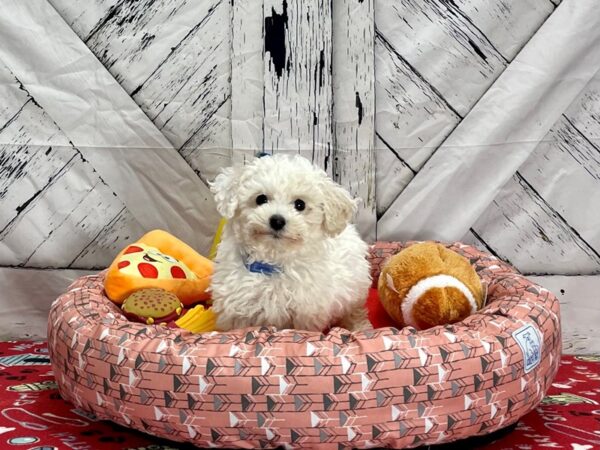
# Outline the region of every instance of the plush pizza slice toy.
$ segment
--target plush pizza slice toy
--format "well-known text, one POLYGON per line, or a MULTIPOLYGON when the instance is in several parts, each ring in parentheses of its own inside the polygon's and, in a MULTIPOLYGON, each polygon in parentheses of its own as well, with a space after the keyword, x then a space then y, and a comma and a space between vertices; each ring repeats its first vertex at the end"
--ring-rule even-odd
POLYGON ((105 282, 105 290, 108 296, 113 302, 120 304, 133 293, 141 289, 152 288, 160 288, 172 293, 186 306, 209 298, 207 291, 213 270, 213 262, 199 254, 189 246, 165 231, 155 230, 146 234, 136 242, 123 249, 115 259, 108 270, 105 282))

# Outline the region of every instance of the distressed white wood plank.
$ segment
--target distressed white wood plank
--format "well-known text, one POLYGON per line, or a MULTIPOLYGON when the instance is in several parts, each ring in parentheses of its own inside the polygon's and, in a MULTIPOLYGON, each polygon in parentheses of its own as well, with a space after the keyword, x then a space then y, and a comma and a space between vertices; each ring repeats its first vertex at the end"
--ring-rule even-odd
MULTIPOLYGON (((205 129, 205 133, 220 133, 224 136, 218 138, 228 147, 214 146, 225 152, 231 147, 231 127, 216 127, 211 129, 210 118, 220 111, 220 117, 229 120, 231 110, 220 110, 230 96, 231 51, 229 30, 230 18, 230 2, 221 0, 212 4, 204 16, 204 11, 195 11, 196 23, 180 43, 161 61, 152 53, 153 60, 160 65, 133 91, 133 97, 175 147, 180 148, 185 145, 187 140, 201 129, 205 129)), ((206 1, 190 3, 194 5, 205 5, 206 1)), ((202 168, 194 167, 197 171, 202 168)))
POLYGON ((0 63, 0 86, 2 86, 3 102, 0 114, 0 206, 0 230, 7 226, 32 197, 36 196, 51 179, 59 173, 70 160, 76 156, 76 152, 71 148, 67 138, 60 134, 52 121, 26 93, 5 66, 0 63))
MULTIPOLYGON (((385 13, 377 12, 377 25, 380 30, 377 35, 376 46, 377 118, 376 123, 377 131, 402 158, 418 170, 460 121, 462 115, 447 102, 436 85, 415 67, 410 64, 394 47, 397 36, 391 35, 389 43, 383 30, 402 25, 392 19, 385 13)), ((446 22, 468 25, 465 32, 469 30, 510 59, 526 42, 553 8, 547 0, 508 1, 504 0, 485 2, 474 0, 461 0, 452 2, 443 2, 446 10, 429 2, 422 2, 423 14, 428 10, 425 5, 437 8, 437 12, 444 17, 437 17, 437 28, 449 30, 446 22)), ((447 34, 430 32, 428 28, 418 28, 412 31, 421 39, 434 39, 431 43, 446 52, 447 34)), ((476 99, 482 95, 488 85, 477 86, 472 83, 468 89, 475 89, 471 96, 476 99)), ((384 8, 403 10, 397 3, 384 2, 384 8)), ((439 76, 451 78, 456 74, 443 71, 439 76)), ((403 45, 413 46, 413 41, 402 41, 403 45)), ((381 214, 386 211, 379 204, 378 210, 381 214)), ((434 16, 427 15, 432 21, 434 16)), ((457 79, 463 81, 462 75, 457 79)), ((478 54, 475 61, 479 60, 478 54)))
MULTIPOLYGON (((579 130, 569 118, 571 116, 591 135, 598 135, 600 128, 597 112, 600 108, 594 104, 600 87, 600 78, 594 78, 569 107, 543 139, 524 164, 519 168, 519 173, 527 183, 512 183, 511 188, 516 190, 525 189, 533 190, 537 196, 547 204, 545 211, 552 216, 538 221, 545 223, 557 219, 557 214, 566 227, 570 227, 587 245, 598 253, 600 249, 600 218, 596 205, 600 205, 600 148, 593 142, 600 143, 595 139, 590 139, 579 130)), ((504 213, 503 227, 496 227, 496 232, 488 235, 490 245, 509 256, 520 251, 512 240, 512 226, 515 220, 510 211, 504 213), (510 229, 509 235, 504 234, 510 229)), ((568 241, 554 240, 553 246, 570 245, 568 241)), ((541 240, 545 237, 534 230, 529 234, 541 240)), ((523 195, 516 192, 511 192, 512 197, 523 195)), ((543 247, 544 243, 539 241, 538 246, 543 247)), ((529 269, 536 272, 534 267, 529 269)))
MULTIPOLYGON (((486 242, 483 239, 472 227, 460 241, 466 244, 471 245, 483 251, 493 255, 499 257, 494 248, 493 248, 486 242)), ((512 264, 510 260, 504 255, 504 260, 510 264, 512 264)))
POLYGON ((332 88, 331 57, 332 51, 331 0, 264 0, 264 7, 264 142, 265 150, 272 152, 298 152, 331 174, 332 170, 333 135, 332 128, 332 88))
POLYGON ((593 2, 585 0, 576 4, 565 3, 553 13, 509 67, 488 91, 395 201, 378 223, 378 236, 383 239, 432 238, 451 241, 462 238, 474 222, 485 210, 502 186, 527 158, 547 132, 594 75, 600 64, 600 16, 589 16, 596 6, 593 2), (482 176, 490 166, 494 168, 493 176, 482 176), (560 54, 562 58, 547 58, 549 51, 560 54))
POLYGON ((104 21, 105 17, 109 17, 117 12, 125 0, 48 0, 52 5, 82 40, 85 40, 94 29, 100 27, 104 21))
POLYGON ((206 121, 186 142, 179 150, 180 153, 185 160, 205 183, 214 179, 221 168, 231 165, 232 159, 231 138, 231 122, 229 118, 231 110, 231 100, 229 97, 214 114, 206 117, 206 121))
MULTIPOLYGON (((153 1, 148 0, 139 2, 120 2, 109 8, 93 8, 85 17, 96 15, 96 25, 86 33, 79 33, 90 48, 140 106, 204 181, 212 177, 214 162, 205 172, 205 166, 197 164, 206 160, 202 155, 205 151, 221 160, 229 161, 231 138, 229 118, 230 110, 225 108, 229 98, 230 47, 228 30, 230 15, 230 2, 219 0, 188 1, 184 0, 153 1), (213 139, 198 139, 198 134, 211 135, 213 139)), ((75 22, 82 17, 77 12, 86 6, 79 4, 75 9, 70 2, 54 0, 54 4, 65 18, 76 17, 75 22)))
MULTIPOLYGON (((383 29, 405 25, 391 19, 385 12, 381 14, 377 10, 377 25, 379 29, 376 41, 377 118, 376 123, 377 131, 402 159, 418 171, 459 122, 464 112, 460 113, 445 99, 434 79, 428 79, 427 75, 411 65, 394 47, 397 36, 391 35, 388 41, 383 29)), ((444 8, 431 2, 422 2, 423 10, 421 14, 427 14, 428 20, 434 18, 426 4, 442 15, 433 21, 438 24, 430 26, 447 31, 439 33, 426 28, 417 28, 411 31, 420 39, 429 40, 442 51, 447 52, 449 22, 460 27, 467 24, 463 31, 477 35, 506 59, 512 59, 516 53, 528 40, 553 8, 549 0, 495 0, 483 2, 478 0, 459 0, 451 2, 443 2, 444 8)), ((472 98, 477 99, 483 94, 488 84, 479 85, 468 83, 472 98)), ((465 82, 462 73, 457 79, 455 72, 440 72, 441 77, 455 78, 459 82, 465 82)), ((384 2, 384 8, 403 10, 399 3, 384 2)), ((402 41, 401 44, 411 47, 415 44, 411 41, 402 41)), ((378 201, 378 209, 380 216, 385 210, 378 201)), ((460 58, 459 54, 448 52, 448 57, 460 58)), ((424 56, 432 67, 430 56, 424 56)), ((473 60, 481 62, 479 54, 473 60)), ((473 69, 465 66, 465 72, 473 69)), ((386 208, 392 202, 386 201, 386 208)), ((421 45, 419 40, 415 46, 421 45)))
POLYGON ((374 17, 373 0, 338 0, 333 3, 332 39, 334 44, 333 53, 333 112, 335 153, 333 169, 334 179, 348 189, 353 196, 361 200, 356 218, 358 228, 365 241, 375 241, 376 235, 374 130, 375 110, 374 32, 374 17))
POLYGON ((47 270, 4 268, 0 267, 0 286, 2 286, 2 297, 0 301, 0 341, 11 340, 38 339, 46 339, 49 310, 52 302, 60 295, 65 292, 68 286, 77 278, 92 273, 88 271, 74 270, 47 270))
POLYGON ((247 157, 263 151, 264 91, 264 9, 262 3, 256 0, 234 0, 231 7, 231 113, 232 157, 237 164, 242 163, 247 157))
MULTIPOLYGON (((130 219, 130 232, 141 233, 141 229, 121 202, 81 156, 57 126, 8 70, 5 66, 0 65, 0 81, 5 95, 3 108, 0 112, 0 264, 12 265, 70 267, 76 254, 86 247, 93 249, 97 257, 89 259, 83 267, 100 267, 108 265, 114 256, 107 253, 100 243, 89 244, 95 237, 118 212, 122 217, 130 219)), ((104 237, 105 242, 116 242, 120 236, 112 229, 106 229, 104 237)))
POLYGON ((204 173, 203 165, 195 165, 201 157, 195 157, 193 153, 202 153, 205 149, 224 158, 229 156, 231 145, 231 132, 229 124, 230 110, 222 109, 230 97, 230 2, 222 0, 191 1, 187 0, 145 0, 138 2, 122 2, 110 9, 86 39, 86 44, 162 132, 175 148, 182 150, 182 154, 195 171, 205 180, 210 177, 212 173, 204 173), (216 136, 211 140, 195 140, 198 145, 192 149, 190 142, 198 132, 216 136))
MULTIPOLYGON (((2 130, 11 123, 14 119, 26 105, 30 99, 26 92, 21 87, 19 83, 4 64, 0 61, 0 98, 3 100, 0 103, 0 127, 2 130)), ((6 142, 6 139, 2 139, 0 143, 6 142)))
POLYGON ((582 93, 565 112, 564 117, 583 135, 581 136, 597 147, 600 145, 600 69, 582 93))
MULTIPOLYGON (((105 229, 105 225, 125 209, 122 203, 92 170, 90 166, 77 154, 43 189, 40 194, 31 198, 19 215, 0 232, 0 265, 22 265, 30 267, 67 267, 98 233, 105 229)), ((94 267, 106 267, 114 257, 105 254, 103 259, 95 261, 94 267)), ((141 235, 143 231, 138 225, 131 231, 137 235, 141 235)))
POLYGON ((134 217, 127 210, 122 209, 113 219, 97 232, 73 259, 68 266, 75 269, 84 269, 95 268, 102 269, 108 266, 119 252, 127 245, 145 234, 145 230, 142 230, 134 217))
POLYGON ((10 221, 26 206, 30 199, 38 195, 53 178, 65 170, 66 164, 78 155, 63 136, 63 143, 57 142, 61 136, 57 136, 56 129, 44 129, 52 126, 50 119, 40 114, 40 108, 29 100, 19 112, 6 123, 0 120, 4 125, 0 133, 0 201, 2 207, 0 211, 0 230, 7 226, 10 221), (48 137, 48 143, 43 146, 30 143, 37 138, 41 140, 48 137))
MULTIPOLYGON (((100 12, 97 25, 88 34, 80 35, 90 49, 113 75, 128 93, 138 90, 152 73, 183 47, 187 47, 197 32, 207 32, 206 24, 218 14, 217 9, 222 0, 202 0, 198 1, 180 0, 141 0, 136 2, 122 1, 104 11, 99 10, 85 11, 84 17, 100 12)), ((54 6, 68 22, 73 21, 72 16, 77 13, 70 1, 60 0, 51 0, 54 6)), ((210 36, 205 35, 207 47, 215 51, 210 36)), ((193 71, 193 67, 182 66, 177 69, 184 71, 183 78, 188 70, 193 71)), ((197 55, 190 53, 190 61, 197 55)), ((85 9, 86 5, 82 4, 78 6, 85 9)), ((96 0, 89 3, 95 4, 96 0)))
POLYGON ((382 215, 389 207, 393 202, 397 196, 408 184, 413 178, 416 172, 389 146, 377 135, 375 141, 376 177, 376 189, 377 211, 378 217, 382 215))
POLYGON ((48 91, 43 95, 34 95, 35 99, 56 98, 62 100, 53 108, 48 105, 41 105, 54 120, 60 119, 60 128, 76 133, 82 144, 101 146, 127 145, 152 148, 168 148, 167 140, 153 127, 147 127, 148 120, 139 109, 52 7, 46 1, 32 2, 19 2, 8 0, 4 2, 11 15, 0 17, 2 41, 11 44, 2 46, 0 56, 5 64, 25 86, 29 92, 48 91), (29 81, 42 72, 46 75, 42 84, 36 79, 36 85, 31 87, 29 81), (24 26, 33 31, 28 34, 21 32, 24 26), (79 98, 84 88, 88 88, 89 92, 79 98), (45 40, 37 39, 40 33, 44 34, 45 40), (70 69, 60 72, 65 65, 70 69), (70 108, 63 107, 68 100, 70 108), (89 115, 93 120, 83 120, 89 115))
POLYGON ((600 353, 600 312, 599 302, 600 282, 600 276, 532 276, 528 278, 551 291, 559 298, 561 305, 561 324, 563 339, 563 353, 568 354, 596 354, 600 353))
POLYGON ((590 246, 600 251, 600 214, 598 210, 600 203, 600 147, 595 146, 583 136, 579 132, 563 115, 560 120, 519 170, 521 174, 542 198, 563 217, 566 222, 575 229, 590 246))
POLYGON ((506 61, 483 34, 478 30, 468 18, 455 14, 450 3, 440 0, 404 0, 397 2, 375 0, 377 29, 402 57, 426 80, 435 87, 452 107, 463 117, 506 67, 506 61))
POLYGON ((542 199, 518 173, 505 185, 500 193, 472 227, 483 240, 492 247, 498 256, 511 262, 521 271, 527 273, 552 274, 558 273, 574 275, 600 273, 600 254, 590 247, 573 228, 542 199))
POLYGON ((444 100, 436 89, 416 74, 407 62, 393 48, 382 35, 377 34, 375 44, 376 66, 376 126, 377 132, 397 154, 417 171, 433 152, 456 126, 461 119, 457 112, 444 100))
POLYGON ((555 7, 550 0, 452 0, 448 2, 448 9, 452 15, 458 16, 462 15, 481 31, 495 48, 509 61, 513 59, 523 46, 553 11, 555 7))
POLYGON ((376 131, 379 137, 375 142, 377 195, 376 199, 378 216, 383 215, 393 202, 435 150, 458 124, 461 118, 458 114, 441 96, 437 90, 417 75, 404 59, 397 53, 381 34, 377 34, 375 42, 376 94, 376 131))
POLYGON ((31 92, 37 101, 52 118, 116 193, 144 229, 161 228, 168 230, 202 252, 209 249, 218 221, 212 198, 207 188, 183 159, 48 3, 7 1, 11 16, 0 16, 0 40, 11 43, 0 47, 0 57, 31 92), (38 82, 36 73, 48 74, 42 85, 38 82), (22 34, 23 27, 32 31, 28 34, 22 34), (70 108, 63 107, 67 98, 70 108), (45 40, 39 40, 38 35, 45 35, 45 40))
MULTIPOLYGON (((39 105, 22 84, 4 63, 0 60, 0 94, 2 101, 0 105, 0 144, 21 144, 30 148, 41 147, 46 151, 48 146, 69 146, 70 144, 67 138, 39 105)), ((26 155, 15 155, 25 159, 26 155)), ((52 159, 53 155, 48 158, 49 163, 52 159)), ((28 149, 23 151, 28 154, 28 149)))

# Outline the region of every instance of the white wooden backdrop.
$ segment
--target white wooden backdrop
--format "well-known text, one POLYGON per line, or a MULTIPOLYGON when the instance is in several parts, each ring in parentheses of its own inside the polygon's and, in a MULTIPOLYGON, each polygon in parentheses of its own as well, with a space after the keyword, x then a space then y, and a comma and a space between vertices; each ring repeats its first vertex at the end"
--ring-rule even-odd
POLYGON ((245 160, 260 151, 303 153, 363 200, 357 220, 365 239, 422 239, 461 240, 478 245, 555 288, 564 301, 567 350, 600 350, 600 307, 596 306, 600 275, 600 18, 591 0, 143 0, 0 0, 0 284, 5 292, 0 299, 0 336, 42 335, 49 301, 76 275, 104 267, 124 243, 153 227, 165 228, 206 253, 218 220, 206 183, 221 167, 245 160))

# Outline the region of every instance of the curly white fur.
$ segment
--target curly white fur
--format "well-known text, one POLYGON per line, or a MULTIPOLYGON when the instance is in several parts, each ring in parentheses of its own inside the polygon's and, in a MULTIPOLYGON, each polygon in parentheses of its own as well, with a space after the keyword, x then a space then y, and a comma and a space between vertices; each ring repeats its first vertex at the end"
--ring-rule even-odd
POLYGON ((225 169, 211 184, 218 210, 228 220, 215 260, 215 270, 212 280, 213 309, 218 315, 217 327, 222 331, 257 326, 274 326, 280 329, 296 329, 321 331, 333 326, 340 326, 352 330, 370 328, 364 306, 371 280, 366 254, 368 248, 350 221, 357 205, 347 192, 304 158, 296 156, 275 155, 254 160, 245 166, 225 169), (250 272, 245 265, 245 261, 265 262, 281 268, 281 273, 267 275, 250 272), (276 214, 284 217, 286 224, 281 231, 270 228, 269 219, 276 214), (297 199, 304 201, 305 209, 301 211, 294 207, 297 199), (268 202, 259 205, 256 200, 259 195, 266 195, 268 202))

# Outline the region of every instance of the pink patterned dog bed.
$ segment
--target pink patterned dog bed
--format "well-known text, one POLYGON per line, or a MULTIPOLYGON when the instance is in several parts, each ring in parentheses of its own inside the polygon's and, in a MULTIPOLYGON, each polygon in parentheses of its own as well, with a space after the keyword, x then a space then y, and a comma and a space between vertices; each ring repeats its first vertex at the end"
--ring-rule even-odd
MULTIPOLYGON (((413 329, 382 328, 356 334, 337 328, 326 334, 266 328, 197 335, 181 330, 130 323, 104 295, 102 274, 80 278, 53 304, 49 319, 49 351, 61 395, 80 408, 117 423, 173 440, 191 442, 201 447, 246 448, 299 448, 324 449, 382 447, 401 448, 452 441, 470 436, 486 434, 512 424, 540 403, 558 368, 561 347, 559 302, 549 291, 530 282, 506 264, 469 246, 454 244, 449 247, 469 258, 488 287, 488 306, 461 323, 418 332, 413 329)), ((384 257, 401 249, 401 244, 375 244, 371 255, 375 278, 384 257)))

